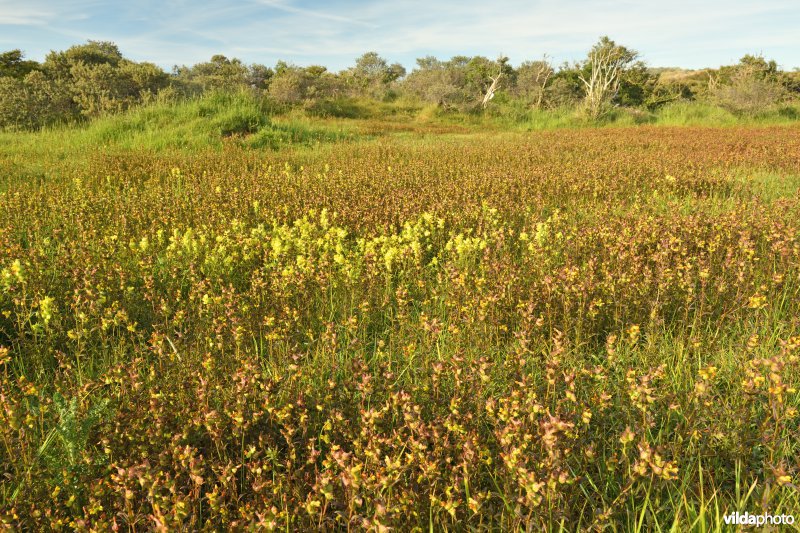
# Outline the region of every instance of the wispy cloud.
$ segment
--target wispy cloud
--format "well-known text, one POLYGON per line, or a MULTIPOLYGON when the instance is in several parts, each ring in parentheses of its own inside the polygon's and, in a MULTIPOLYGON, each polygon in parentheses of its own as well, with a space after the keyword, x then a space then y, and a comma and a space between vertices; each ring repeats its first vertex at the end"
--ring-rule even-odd
POLYGON ((309 9, 297 7, 285 2, 277 0, 259 0, 259 3, 269 7, 275 9, 288 13, 325 20, 367 27, 376 27, 375 25, 357 19, 353 17, 333 14, 324 11, 313 9, 309 9))
POLYGON ((0 25, 19 26, 31 26, 44 25, 55 18, 57 14, 51 11, 37 9, 27 6, 21 6, 2 1, 0 1, 0 25))
POLYGON ((46 26, 53 23, 60 23, 69 24, 89 17, 88 11, 97 5, 96 1, 49 2, 40 0, 30 0, 24 3, 8 0, 0 0, 0 26, 46 26))

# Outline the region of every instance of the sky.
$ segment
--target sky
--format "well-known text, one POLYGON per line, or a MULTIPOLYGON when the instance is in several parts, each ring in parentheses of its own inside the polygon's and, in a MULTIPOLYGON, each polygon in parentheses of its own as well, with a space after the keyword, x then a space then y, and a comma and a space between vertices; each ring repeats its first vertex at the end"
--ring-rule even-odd
POLYGON ((508 56, 513 64, 547 55, 555 63, 580 60, 602 34, 636 51, 653 67, 705 68, 735 63, 743 54, 762 54, 787 70, 800 67, 800 0, 442 0, 375 1, 371 0, 242 0, 235 2, 216 0, 128 0, 124 2, 103 2, 88 0, 0 0, 0 51, 21 48, 29 59, 42 60, 50 50, 62 50, 91 39, 114 41, 125 56, 137 61, 151 61, 169 70, 174 65, 190 65, 220 54, 270 66, 280 59, 299 65, 323 64, 333 71, 349 67, 364 52, 375 51, 391 62, 400 62, 410 70, 418 57, 432 55, 444 60, 454 55, 508 56))

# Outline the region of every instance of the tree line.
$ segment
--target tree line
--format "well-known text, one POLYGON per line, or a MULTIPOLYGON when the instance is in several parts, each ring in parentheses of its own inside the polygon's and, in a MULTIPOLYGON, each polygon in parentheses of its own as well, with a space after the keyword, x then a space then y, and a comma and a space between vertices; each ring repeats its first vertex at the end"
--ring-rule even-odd
POLYGON ((127 60, 113 42, 92 41, 48 54, 43 62, 27 60, 20 49, 0 53, 0 127, 8 129, 37 129, 50 124, 75 122, 114 113, 156 100, 184 98, 219 90, 244 90, 256 92, 282 108, 301 106, 318 115, 343 113, 335 103, 354 98, 391 101, 403 98, 457 112, 481 112, 488 107, 514 104, 537 109, 571 107, 596 120, 617 106, 653 110, 675 101, 705 101, 740 115, 754 115, 776 106, 800 99, 800 73, 781 71, 775 62, 758 55, 746 55, 735 65, 696 71, 648 68, 637 52, 602 36, 581 61, 556 65, 546 56, 513 67, 507 57, 455 56, 446 61, 430 56, 417 59, 415 68, 409 73, 400 63, 390 63, 375 52, 364 53, 351 67, 335 73, 320 65, 302 67, 282 61, 270 67, 220 55, 192 66, 176 66, 168 73, 153 63, 127 60))

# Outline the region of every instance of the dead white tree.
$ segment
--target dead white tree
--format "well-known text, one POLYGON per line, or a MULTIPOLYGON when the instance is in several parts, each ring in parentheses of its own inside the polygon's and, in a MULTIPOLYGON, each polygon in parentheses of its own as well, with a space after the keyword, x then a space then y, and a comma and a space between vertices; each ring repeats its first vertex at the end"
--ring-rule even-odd
POLYGON ((718 90, 720 86, 719 75, 715 75, 713 71, 708 71, 709 76, 708 79, 708 92, 712 94, 718 90))
POLYGON ((537 99, 535 103, 535 109, 541 109, 542 102, 545 92, 548 80, 553 75, 554 71, 550 64, 546 55, 544 55, 539 65, 536 75, 535 81, 537 85, 537 99))
POLYGON ((482 107, 484 110, 487 106, 490 100, 494 98, 495 92, 499 87, 499 81, 502 75, 502 70, 495 76, 490 78, 492 81, 491 85, 487 89, 482 101, 482 107))
POLYGON ((617 95, 623 75, 638 56, 637 52, 616 44, 607 37, 602 37, 593 47, 583 65, 579 77, 583 84, 586 93, 585 102, 588 114, 595 120, 602 114, 607 103, 611 101, 617 95))

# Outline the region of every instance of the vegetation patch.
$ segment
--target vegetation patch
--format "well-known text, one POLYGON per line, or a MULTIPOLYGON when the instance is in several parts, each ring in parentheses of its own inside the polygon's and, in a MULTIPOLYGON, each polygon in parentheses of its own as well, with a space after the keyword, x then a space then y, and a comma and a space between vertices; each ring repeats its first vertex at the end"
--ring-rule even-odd
MULTIPOLYGON (((49 152, 51 131, 28 136, 35 141, 3 147, 0 225, 0 521, 14 528, 112 528, 123 523, 174 529, 276 528, 295 530, 335 529, 368 523, 393 528, 548 530, 567 523, 578 528, 691 529, 703 522, 722 529, 722 516, 735 512, 797 514, 800 360, 800 206, 797 199, 800 137, 792 126, 707 128, 642 126, 454 135, 385 135, 365 142, 333 133, 343 119, 313 122, 271 116, 252 133, 186 149, 126 149, 126 138, 142 142, 148 127, 118 128, 113 149, 95 150, 101 119, 49 152)), ((207 123, 205 134, 219 136, 224 117, 250 117, 248 99, 216 107, 202 100, 169 110, 207 123)), ((126 116, 132 125, 148 125, 166 118, 152 110, 126 116)), ((176 136, 185 131, 167 115, 165 131, 176 136)))

